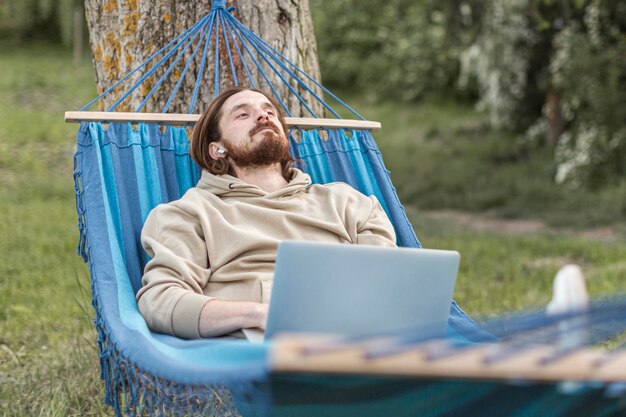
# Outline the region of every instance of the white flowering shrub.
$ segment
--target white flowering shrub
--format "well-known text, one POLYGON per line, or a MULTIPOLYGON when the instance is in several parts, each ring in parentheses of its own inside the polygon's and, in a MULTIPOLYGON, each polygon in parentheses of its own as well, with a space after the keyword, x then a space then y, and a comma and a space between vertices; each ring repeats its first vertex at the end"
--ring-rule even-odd
POLYGON ((459 82, 463 86, 473 79, 478 83, 480 96, 478 105, 488 113, 491 126, 524 132, 528 141, 555 145, 556 181, 574 186, 595 185, 613 178, 626 177, 626 3, 607 0, 569 0, 557 2, 546 0, 488 0, 481 33, 476 42, 461 54, 461 71, 459 82))
POLYGON ((530 65, 534 47, 538 40, 525 11, 529 5, 529 0, 494 0, 488 2, 483 19, 482 31, 475 43, 460 55, 461 68, 459 84, 462 88, 466 87, 471 79, 475 79, 479 87, 479 96, 478 107, 487 112, 491 125, 497 128, 516 129, 520 124, 520 115, 524 113, 528 94, 530 65))
POLYGON ((605 1, 594 1, 585 7, 582 22, 575 22, 554 37, 555 52, 550 63, 551 82, 559 96, 560 113, 567 130, 559 137, 555 151, 557 166, 556 181, 574 186, 599 184, 612 179, 626 176, 626 36, 623 32, 626 21, 626 7, 622 4, 621 16, 623 20, 619 21, 619 8, 606 7, 605 1))

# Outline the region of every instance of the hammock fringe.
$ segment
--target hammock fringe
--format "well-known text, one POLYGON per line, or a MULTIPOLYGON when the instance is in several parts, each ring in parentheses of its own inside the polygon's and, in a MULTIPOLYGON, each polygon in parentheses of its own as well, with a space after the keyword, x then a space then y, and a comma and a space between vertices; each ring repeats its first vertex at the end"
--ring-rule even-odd
POLYGON ((77 225, 79 233, 79 238, 77 246, 77 254, 82 257, 84 262, 88 262, 87 250, 86 246, 87 242, 87 231, 85 221, 85 206, 83 197, 84 193, 82 182, 82 170, 79 169, 78 165, 78 161, 80 157, 78 150, 75 154, 73 163, 74 167, 73 174, 75 189, 75 195, 77 215, 77 225))
MULTIPOLYGON (((231 391, 225 387, 213 386, 200 386, 176 383, 159 377, 142 370, 122 353, 120 348, 112 340, 107 330, 105 321, 100 318, 97 300, 94 304, 97 318, 94 322, 98 336, 97 342, 100 354, 100 377, 104 384, 104 402, 113 408, 116 416, 173 416, 177 415, 194 416, 234 416, 239 415, 231 396, 231 391)), ((250 390, 257 390, 250 385, 250 390)))

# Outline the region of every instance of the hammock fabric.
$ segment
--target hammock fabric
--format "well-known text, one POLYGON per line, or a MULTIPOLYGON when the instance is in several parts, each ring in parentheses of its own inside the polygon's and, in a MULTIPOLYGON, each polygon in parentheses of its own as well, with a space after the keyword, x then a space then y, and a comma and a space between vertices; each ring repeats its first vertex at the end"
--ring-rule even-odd
MULTIPOLYGON (((185 129, 147 124, 112 123, 106 127, 100 123, 84 123, 80 126, 75 163, 76 192, 80 234, 80 252, 89 263, 100 352, 101 375, 106 387, 106 402, 114 407, 117 415, 163 414, 206 415, 234 413, 235 407, 245 415, 386 415, 422 415, 435 416, 458 415, 504 415, 513 410, 520 416, 545 415, 571 415, 572 410, 589 409, 591 416, 601 409, 609 415, 620 407, 619 399, 606 399, 602 387, 588 387, 574 396, 558 392, 553 385, 512 386, 499 383, 410 380, 398 378, 271 374, 268 363, 268 346, 221 339, 185 340, 150 332, 138 311, 135 299, 146 257, 138 241, 142 223, 152 207, 179 197, 198 180, 198 170, 188 155, 188 141, 185 129)), ((350 138, 342 131, 331 132, 327 141, 322 140, 316 130, 300 132, 302 141, 291 140, 292 152, 316 182, 343 180, 366 192, 377 195, 392 219, 402 246, 420 246, 394 192, 374 141, 367 132, 353 131, 350 138)), ((452 303, 448 338, 461 342, 465 340, 486 340, 485 332, 452 303)))
MULTIPOLYGON (((185 341, 149 332, 137 309, 135 295, 141 284, 142 271, 147 259, 139 241, 143 221, 154 206, 181 197, 186 190, 197 182, 199 171, 188 155, 189 142, 184 128, 163 127, 152 124, 110 124, 106 130, 102 123, 83 123, 79 129, 75 176, 80 235, 80 252, 90 265, 94 303, 96 309, 103 376, 107 385, 107 402, 115 402, 115 393, 128 376, 123 374, 137 367, 171 378, 172 371, 186 382, 207 384, 228 383, 234 378, 238 384, 263 376, 266 368, 266 347, 228 341, 185 341), (132 366, 119 366, 132 357, 132 366)), ((317 131, 301 131, 302 142, 290 141, 295 155, 317 183, 342 180, 379 198, 395 224, 404 224, 402 228, 396 227, 400 244, 407 246, 420 246, 396 197, 371 136, 365 132, 352 132, 352 138, 347 138, 344 132, 331 132, 328 141, 321 141, 317 131)), ((476 326, 454 303, 452 307, 450 333, 460 333, 476 326)))

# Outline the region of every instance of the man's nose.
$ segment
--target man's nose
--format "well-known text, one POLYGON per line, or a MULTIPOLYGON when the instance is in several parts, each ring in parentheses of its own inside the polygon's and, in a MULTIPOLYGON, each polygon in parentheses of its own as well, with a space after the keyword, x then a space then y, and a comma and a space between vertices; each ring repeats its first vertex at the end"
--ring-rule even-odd
POLYGON ((269 119, 269 114, 263 109, 259 109, 257 115, 257 121, 268 121, 269 119))

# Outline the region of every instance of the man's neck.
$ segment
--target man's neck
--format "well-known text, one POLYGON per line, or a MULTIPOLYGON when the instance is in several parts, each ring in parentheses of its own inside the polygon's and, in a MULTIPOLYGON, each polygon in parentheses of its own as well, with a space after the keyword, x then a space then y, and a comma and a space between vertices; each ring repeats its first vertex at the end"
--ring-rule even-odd
POLYGON ((260 167, 240 168, 235 166, 234 169, 236 177, 249 184, 255 185, 267 192, 274 192, 284 187, 289 183, 283 178, 280 163, 265 167, 260 167))

